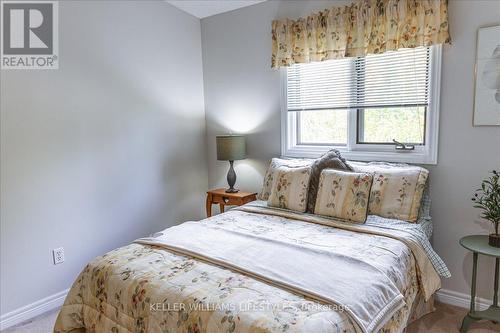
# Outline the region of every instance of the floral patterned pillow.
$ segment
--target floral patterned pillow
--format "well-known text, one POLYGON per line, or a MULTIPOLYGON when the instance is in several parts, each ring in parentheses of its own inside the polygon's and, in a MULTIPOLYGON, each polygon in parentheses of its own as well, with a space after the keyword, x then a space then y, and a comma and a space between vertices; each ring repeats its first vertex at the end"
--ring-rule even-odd
POLYGON ((275 169, 281 166, 286 166, 290 168, 295 168, 307 166, 311 165, 313 161, 304 159, 287 159, 273 158, 270 162, 269 166, 264 177, 263 187, 257 198, 260 200, 268 200, 270 194, 273 181, 273 176, 275 169))
POLYGON ((321 215, 329 216, 358 223, 364 223, 367 217, 369 197, 372 184, 372 175, 368 173, 349 172, 330 169, 324 169, 321 174, 314 213, 321 215))
POLYGON ((373 185, 371 191, 369 203, 369 214, 412 222, 417 222, 420 208, 423 194, 427 182, 429 171, 421 167, 404 164, 374 162, 370 163, 348 162, 357 172, 370 172, 373 176, 373 185))
POLYGON ((311 171, 311 167, 296 167, 296 168, 284 166, 281 166, 274 169, 272 175, 272 182, 271 191, 267 202, 269 206, 292 210, 301 212, 305 212, 307 204, 307 197, 309 182, 311 171))

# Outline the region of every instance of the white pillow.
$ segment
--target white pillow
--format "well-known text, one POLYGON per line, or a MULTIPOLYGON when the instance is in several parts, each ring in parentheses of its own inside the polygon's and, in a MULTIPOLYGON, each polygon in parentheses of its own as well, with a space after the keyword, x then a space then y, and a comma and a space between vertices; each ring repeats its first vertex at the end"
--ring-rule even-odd
POLYGON ((369 208, 368 214, 370 214, 412 222, 417 222, 420 207, 429 172, 424 168, 406 164, 401 164, 377 162, 366 163, 354 162, 348 162, 357 172, 370 172, 373 176, 373 183, 370 195, 369 208))
POLYGON ((292 168, 302 167, 311 165, 313 161, 312 160, 298 159, 287 159, 273 158, 270 162, 263 181, 263 185, 262 189, 257 198, 260 200, 268 200, 269 196, 271 193, 271 189, 273 181, 273 173, 275 169, 281 166, 286 166, 292 168))
POLYGON ((318 192, 314 212, 316 214, 329 216, 358 223, 364 223, 367 217, 369 198, 372 185, 372 175, 368 173, 351 172, 332 169, 324 169, 321 173, 319 181, 318 192))
POLYGON ((305 212, 307 207, 307 197, 309 182, 311 171, 311 167, 301 167, 293 168, 285 166, 281 166, 273 169, 271 192, 268 199, 268 206, 292 210, 301 212, 305 212))

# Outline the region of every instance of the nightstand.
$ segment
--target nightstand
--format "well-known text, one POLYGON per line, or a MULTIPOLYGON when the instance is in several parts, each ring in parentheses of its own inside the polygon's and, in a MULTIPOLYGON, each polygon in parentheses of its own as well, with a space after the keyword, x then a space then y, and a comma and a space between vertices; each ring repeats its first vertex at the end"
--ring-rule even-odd
POLYGON ((466 333, 470 324, 476 321, 484 319, 496 322, 500 322, 500 308, 498 304, 499 270, 500 270, 500 248, 491 247, 488 243, 488 235, 474 235, 472 236, 467 236, 460 239, 460 244, 465 248, 469 250, 473 253, 473 265, 471 289, 471 300, 469 313, 464 317, 460 331, 462 333, 466 333), (478 254, 494 257, 495 259, 495 271, 494 284, 493 305, 486 310, 480 311, 475 311, 476 282, 477 268, 478 254))
POLYGON ((212 216, 212 204, 219 204, 220 210, 222 214, 226 205, 232 205, 239 206, 255 200, 257 193, 240 191, 236 193, 226 193, 224 188, 207 191, 206 208, 207 217, 212 216))

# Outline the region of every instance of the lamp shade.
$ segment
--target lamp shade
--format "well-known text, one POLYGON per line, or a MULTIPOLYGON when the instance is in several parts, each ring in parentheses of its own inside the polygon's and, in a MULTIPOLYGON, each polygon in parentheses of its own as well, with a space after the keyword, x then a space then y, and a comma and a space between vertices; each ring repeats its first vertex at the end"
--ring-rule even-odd
POLYGON ((246 146, 245 137, 241 135, 222 135, 220 136, 216 136, 217 156, 217 160, 224 160, 228 161, 241 160, 246 158, 246 146))

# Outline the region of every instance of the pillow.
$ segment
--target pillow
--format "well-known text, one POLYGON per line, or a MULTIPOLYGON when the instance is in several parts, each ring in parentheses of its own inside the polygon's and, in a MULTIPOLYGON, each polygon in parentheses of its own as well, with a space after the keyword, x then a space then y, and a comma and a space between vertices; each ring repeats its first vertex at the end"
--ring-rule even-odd
POLYGON ((353 171, 353 168, 347 164, 340 154, 341 153, 337 150, 334 149, 329 151, 313 162, 311 166, 311 173, 307 203, 307 211, 313 214, 318 190, 319 181, 321 173, 324 169, 336 169, 349 171, 353 171))
POLYGON ((333 217, 358 223, 364 223, 367 217, 369 197, 373 179, 371 174, 367 173, 348 172, 330 169, 324 169, 320 175, 318 193, 314 211, 315 214, 324 215, 333 217))
POLYGON ((307 197, 311 167, 300 167, 294 168, 285 166, 281 166, 273 170, 271 192, 268 199, 268 205, 274 207, 282 208, 301 212, 305 212, 307 204, 307 197))
POLYGON ((273 179, 273 173, 275 169, 281 166, 286 166, 291 168, 295 168, 300 167, 309 166, 312 164, 312 160, 298 159, 287 159, 273 158, 270 162, 268 168, 264 177, 263 186, 261 191, 257 197, 260 200, 268 200, 271 190, 273 179))
POLYGON ((413 222, 417 221, 423 193, 425 189, 429 171, 421 167, 404 164, 395 164, 378 162, 364 163, 353 163, 349 162, 357 172, 370 172, 373 176, 373 183, 370 196, 369 207, 369 214, 413 222))

